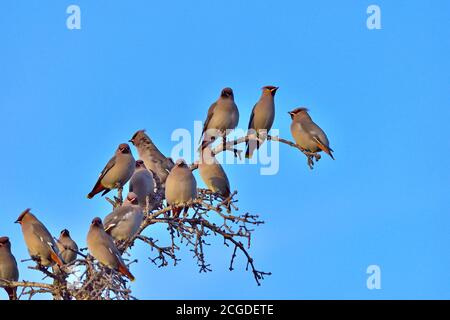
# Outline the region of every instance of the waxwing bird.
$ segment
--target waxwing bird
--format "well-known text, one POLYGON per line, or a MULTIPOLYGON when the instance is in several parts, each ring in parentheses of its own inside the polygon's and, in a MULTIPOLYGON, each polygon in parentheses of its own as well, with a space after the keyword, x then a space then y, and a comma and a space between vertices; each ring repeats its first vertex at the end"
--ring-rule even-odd
POLYGON ((210 148, 206 147, 201 154, 202 158, 198 165, 199 172, 202 179, 206 185, 211 191, 220 193, 223 197, 227 198, 230 194, 230 186, 229 181, 225 172, 223 168, 212 153, 210 148))
MULTIPOLYGON (((12 281, 18 281, 19 273, 16 260, 11 251, 11 244, 8 237, 0 237, 0 279, 12 281)), ((12 287, 3 287, 7 293, 10 300, 17 300, 17 287, 10 288, 12 287)))
POLYGON ((77 255, 78 247, 74 240, 70 237, 70 232, 66 229, 65 229, 61 231, 60 236, 56 243, 58 248, 60 252, 60 255, 66 265, 72 262, 76 259, 77 255))
POLYGON ((93 189, 87 196, 87 198, 91 199, 97 194, 103 191, 102 196, 109 192, 111 189, 122 188, 132 176, 135 166, 135 160, 128 144, 122 143, 118 147, 113 157, 109 161, 101 173, 93 189))
POLYGON ((292 111, 288 112, 290 114, 292 121, 290 129, 295 142, 305 150, 311 152, 318 152, 323 151, 326 153, 334 160, 333 153, 332 155, 333 150, 329 146, 329 142, 327 137, 324 131, 316 124, 313 121, 308 113, 308 109, 301 107, 302 108, 297 108, 292 111))
POLYGON ((166 158, 158 149, 150 138, 145 132, 145 130, 138 130, 129 141, 136 147, 139 155, 139 158, 143 160, 145 165, 147 169, 152 171, 159 179, 163 187, 170 171, 173 168, 174 164, 171 158, 166 158))
POLYGON ((143 160, 137 160, 134 173, 130 180, 129 187, 129 192, 136 193, 139 204, 143 209, 147 208, 147 203, 149 206, 148 210, 151 210, 150 202, 153 198, 155 185, 153 178, 153 174, 147 169, 143 160))
POLYGON ((124 241, 129 239, 135 235, 139 228, 144 216, 141 206, 138 205, 138 197, 133 191, 127 194, 127 198, 121 206, 114 209, 112 213, 111 213, 105 217, 103 223, 105 227, 105 231, 109 234, 116 240, 120 241, 124 241))
POLYGON ((26 209, 18 218, 15 222, 21 225, 23 236, 31 258, 43 266, 52 266, 56 263, 59 267, 63 265, 58 248, 53 238, 47 229, 30 211, 30 209, 26 209))
POLYGON ((234 100, 234 94, 232 88, 224 88, 221 92, 221 94, 217 101, 212 104, 208 110, 207 117, 203 126, 202 135, 203 139, 200 147, 200 151, 213 142, 217 137, 222 136, 225 144, 225 138, 229 131, 234 129, 237 127, 239 120, 239 112, 234 100))
MULTIPOLYGON (((266 86, 262 88, 262 93, 260 98, 253 108, 250 119, 248 127, 249 131, 248 134, 252 133, 256 134, 256 137, 264 141, 273 124, 275 115, 275 105, 274 100, 278 87, 272 86, 266 86)), ((246 151, 246 158, 251 158, 255 149, 258 149, 263 142, 256 140, 252 140, 246 143, 247 150, 246 151)))
MULTIPOLYGON (((166 181, 165 196, 167 204, 173 206, 173 216, 178 217, 181 211, 181 207, 191 200, 194 200, 197 196, 197 184, 194 176, 184 160, 180 159, 176 163, 174 167, 171 171, 166 181)), ((185 207, 185 211, 186 213, 189 207, 185 207)))
POLYGON ((109 268, 117 271, 128 278, 132 281, 134 281, 134 276, 130 272, 122 259, 119 251, 115 245, 110 235, 109 235, 104 231, 104 227, 100 218, 96 217, 92 221, 87 237, 87 243, 90 254, 102 264, 109 268))

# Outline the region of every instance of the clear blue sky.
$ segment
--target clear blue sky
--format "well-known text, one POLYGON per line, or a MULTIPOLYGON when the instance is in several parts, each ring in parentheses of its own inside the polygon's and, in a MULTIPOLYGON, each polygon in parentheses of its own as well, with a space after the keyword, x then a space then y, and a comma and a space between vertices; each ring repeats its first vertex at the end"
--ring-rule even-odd
MULTIPOLYGON (((0 133, 2 140, 0 210, 0 234, 11 237, 16 259, 29 258, 18 225, 12 223, 23 209, 30 207, 54 234, 67 227, 82 247, 91 218, 108 214, 110 207, 102 198, 87 200, 86 194, 118 144, 129 139, 136 130, 144 127, 165 154, 176 144, 169 139, 174 128, 192 128, 194 120, 203 120, 209 107, 224 86, 233 87, 241 115, 240 126, 244 127, 264 84, 278 85, 275 126, 283 137, 290 138, 290 119, 286 112, 302 104, 310 108, 312 117, 327 131, 337 161, 324 157, 313 171, 308 169, 303 154, 282 144, 279 174, 261 177, 258 166, 225 166, 233 188, 239 190, 240 208, 258 214, 267 222, 255 231, 251 250, 258 268, 274 273, 258 288, 240 255, 234 272, 227 271, 231 251, 218 240, 206 251, 214 272, 200 275, 190 252, 181 253, 181 265, 158 269, 145 259, 155 254, 140 244, 131 251, 141 262, 131 268, 138 279, 132 286, 137 297, 146 299, 169 298, 284 298, 289 299, 320 298, 331 299, 450 298, 450 238, 449 171, 450 143, 448 125, 450 114, 450 1, 423 1, 237 1, 26 1, 8 0, 0 3, 0 133), (381 6, 382 30, 366 29, 366 9, 372 2, 381 6), (382 290, 366 289, 366 268, 373 263, 381 267, 382 290), (66 7, 73 3, 81 6, 81 30, 66 29, 66 7)), ((39 280, 41 275, 20 265, 21 279, 39 280)), ((154 238, 164 234, 163 227, 148 230, 154 238)))

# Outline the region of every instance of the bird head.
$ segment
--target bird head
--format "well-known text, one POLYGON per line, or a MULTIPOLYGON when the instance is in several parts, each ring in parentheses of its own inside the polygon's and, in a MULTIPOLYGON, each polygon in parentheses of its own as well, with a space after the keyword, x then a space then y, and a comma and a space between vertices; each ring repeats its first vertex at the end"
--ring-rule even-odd
POLYGON ((308 110, 308 109, 304 107, 301 107, 297 108, 287 113, 291 116, 291 119, 293 119, 296 115, 307 114, 308 110))
POLYGON ((137 205, 138 203, 138 199, 137 195, 133 192, 129 192, 127 196, 127 201, 131 203, 132 204, 137 205))
POLYGON ((280 87, 272 86, 265 86, 262 88, 263 92, 264 95, 268 95, 275 96, 275 94, 279 88, 280 87))
POLYGON ((140 129, 142 130, 138 130, 132 137, 128 142, 129 142, 136 146, 136 145, 142 136, 145 135, 145 129, 140 129))
POLYGON ((221 97, 226 98, 234 98, 234 94, 232 89, 228 87, 224 88, 221 92, 221 97))
POLYGON ((102 224, 102 220, 98 217, 96 217, 92 220, 91 225, 91 226, 102 227, 103 229, 102 224))
POLYGON ((146 167, 143 161, 144 160, 137 160, 135 163, 135 167, 136 169, 141 168, 145 168, 146 170, 146 167))
POLYGON ((5 247, 9 249, 11 245, 8 237, 4 236, 2 237, 0 237, 0 248, 1 248, 5 247))
POLYGON ((187 165, 184 159, 178 159, 175 164, 176 167, 187 167, 187 165))
POLYGON ((129 145, 125 143, 123 143, 119 145, 118 150, 120 153, 125 154, 129 154, 131 151, 129 145))
POLYGON ((22 224, 23 221, 25 217, 29 214, 31 214, 30 211, 32 209, 28 208, 26 210, 21 213, 15 222, 16 223, 22 224))
POLYGON ((70 233, 67 229, 63 229, 60 234, 61 237, 70 237, 70 233))

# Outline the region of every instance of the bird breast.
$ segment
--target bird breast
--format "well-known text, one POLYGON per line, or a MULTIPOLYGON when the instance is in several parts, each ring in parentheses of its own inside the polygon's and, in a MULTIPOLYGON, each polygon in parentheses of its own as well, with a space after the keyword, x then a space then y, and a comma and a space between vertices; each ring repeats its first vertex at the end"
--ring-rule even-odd
POLYGON ((196 198, 197 187, 195 179, 191 172, 189 168, 174 168, 169 175, 166 181, 166 188, 165 193, 167 202, 170 204, 181 204, 196 198))

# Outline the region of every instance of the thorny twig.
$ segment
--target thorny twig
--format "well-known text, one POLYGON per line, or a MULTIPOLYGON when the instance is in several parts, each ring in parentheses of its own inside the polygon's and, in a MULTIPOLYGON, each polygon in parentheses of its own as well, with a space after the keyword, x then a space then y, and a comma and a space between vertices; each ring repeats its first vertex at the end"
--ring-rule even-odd
MULTIPOLYGON (((204 247, 210 244, 205 240, 209 236, 221 236, 225 246, 234 245, 229 268, 230 271, 234 269, 234 264, 238 251, 242 252, 247 260, 247 270, 250 268, 257 284, 260 285, 263 278, 271 273, 256 269, 253 259, 248 252, 251 242, 251 237, 253 230, 250 226, 257 226, 264 223, 258 216, 247 213, 241 214, 236 214, 239 210, 236 204, 236 191, 226 198, 209 190, 199 189, 197 198, 185 205, 190 208, 188 214, 178 217, 171 216, 172 207, 164 205, 164 189, 154 173, 155 193, 148 201, 152 206, 146 205, 145 217, 136 235, 127 241, 118 244, 119 251, 126 253, 132 246, 137 238, 157 251, 157 257, 148 259, 159 267, 167 266, 170 258, 175 266, 179 260, 176 254, 183 242, 193 253, 201 272, 211 271, 210 265, 206 261, 204 247), (156 240, 143 234, 152 224, 166 224, 170 237, 170 244, 161 247, 156 240), (243 241, 248 242, 245 247, 243 241)), ((77 253, 80 258, 61 269, 62 274, 58 275, 42 267, 30 267, 44 273, 46 277, 50 277, 54 280, 53 284, 27 281, 9 281, 0 279, 0 286, 22 288, 19 298, 26 295, 31 299, 37 293, 51 293, 54 298, 65 299, 136 299, 132 295, 127 281, 115 271, 107 268, 94 261, 90 255, 81 254, 81 249, 77 253), (73 279, 67 281, 69 274, 73 279)), ((253 140, 263 141, 254 135, 247 135, 238 139, 217 145, 212 151, 213 156, 225 150, 232 151, 236 157, 241 157, 242 150, 237 150, 236 145, 253 140)), ((274 136, 267 135, 265 139, 283 143, 300 150, 307 157, 309 168, 313 168, 314 162, 320 159, 320 154, 308 152, 293 142, 274 136)), ((122 204, 121 189, 118 197, 105 199, 115 208, 122 204)), ((196 170, 198 165, 192 164, 191 169, 196 170)))
MULTIPOLYGON (((236 145, 249 142, 250 141, 256 141, 262 144, 263 140, 254 134, 250 134, 245 136, 238 138, 234 140, 228 141, 225 144, 221 143, 216 146, 212 151, 212 155, 216 155, 226 150, 233 152, 235 156, 241 159, 242 150, 237 149, 236 145)), ((297 144, 288 140, 275 136, 267 135, 267 140, 276 141, 290 146, 296 148, 302 152, 307 158, 307 163, 311 170, 314 166, 314 159, 317 163, 321 157, 319 153, 311 152, 307 151, 297 144)), ((195 169, 194 167, 191 169, 195 169)))

